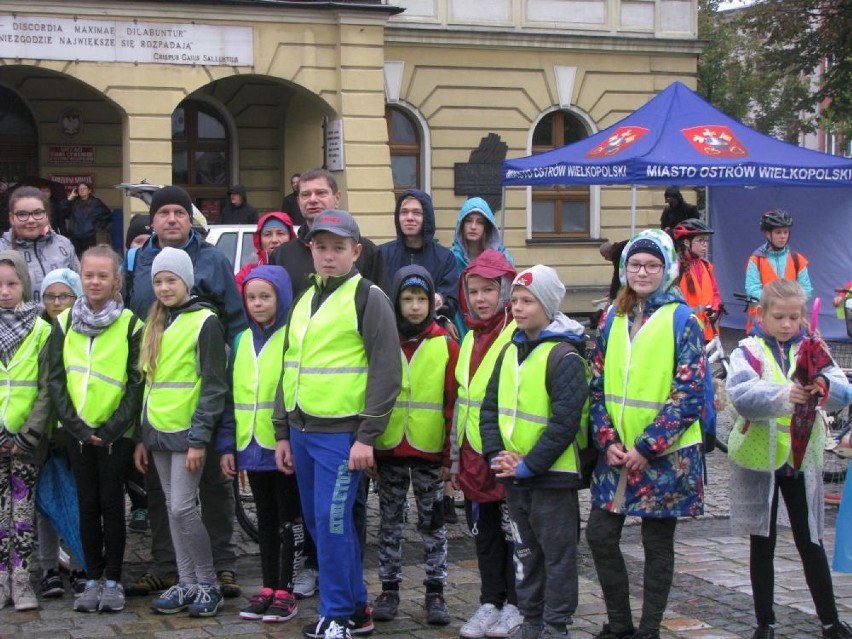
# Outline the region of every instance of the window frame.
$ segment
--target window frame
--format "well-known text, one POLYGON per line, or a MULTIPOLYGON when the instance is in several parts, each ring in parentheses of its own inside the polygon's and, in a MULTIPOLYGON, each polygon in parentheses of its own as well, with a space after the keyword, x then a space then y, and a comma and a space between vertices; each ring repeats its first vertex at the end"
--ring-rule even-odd
POLYGON ((172 183, 185 189, 190 195, 193 201, 204 199, 218 199, 222 202, 220 210, 227 202, 223 195, 233 182, 232 150, 232 128, 228 119, 215 107, 208 102, 191 98, 187 98, 179 103, 174 110, 184 109, 184 134, 180 138, 171 137, 172 159, 177 153, 185 152, 187 157, 187 182, 181 182, 176 179, 174 163, 172 165, 172 183), (205 152, 223 153, 226 170, 224 183, 212 185, 198 183, 196 179, 196 154, 205 152), (198 116, 199 112, 215 119, 225 131, 225 138, 199 138, 198 133, 198 116))
POLYGON ((423 153, 424 130, 420 123, 409 110, 403 108, 398 104, 385 104, 385 118, 389 151, 391 164, 391 170, 393 174, 393 157, 415 157, 416 186, 397 187, 394 183, 393 188, 395 199, 399 197, 402 193, 410 188, 416 188, 420 190, 428 190, 424 188, 423 153), (403 117, 410 124, 417 138, 417 143, 394 142, 391 137, 393 113, 403 117))

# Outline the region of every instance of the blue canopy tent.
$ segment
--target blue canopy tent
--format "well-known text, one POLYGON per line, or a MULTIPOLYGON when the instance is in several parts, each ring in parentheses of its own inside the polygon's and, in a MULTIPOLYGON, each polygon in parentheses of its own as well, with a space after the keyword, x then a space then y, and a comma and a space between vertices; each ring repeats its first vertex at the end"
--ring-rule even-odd
MULTIPOLYGON (((829 155, 795 146, 755 131, 720 111, 680 82, 675 82, 618 123, 592 136, 549 152, 503 161, 503 187, 573 185, 633 185, 631 235, 635 230, 636 185, 683 185, 717 187, 775 187, 759 190, 768 196, 760 199, 764 210, 785 204, 782 187, 828 187, 850 193, 842 210, 852 209, 852 159, 829 155)), ((852 234, 852 217, 843 215, 847 229, 831 232, 848 238, 852 234)), ((708 188, 708 206, 713 211, 711 192, 708 188)), ((742 270, 747 253, 735 267, 742 270)), ((760 237, 755 229, 753 243, 759 243, 760 237)), ((852 278, 851 271, 838 285, 852 278)), ((505 221, 505 210, 501 214, 501 229, 505 221)), ((824 298, 826 291, 818 291, 824 298)))

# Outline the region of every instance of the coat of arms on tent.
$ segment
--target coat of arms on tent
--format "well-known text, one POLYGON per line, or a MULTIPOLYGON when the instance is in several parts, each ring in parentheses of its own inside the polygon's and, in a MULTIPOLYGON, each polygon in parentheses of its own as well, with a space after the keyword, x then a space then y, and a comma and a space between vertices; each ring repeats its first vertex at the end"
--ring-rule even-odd
POLYGON ((748 151, 735 135, 729 127, 717 125, 702 125, 681 130, 683 134, 696 150, 707 156, 728 158, 743 157, 748 155, 748 151))

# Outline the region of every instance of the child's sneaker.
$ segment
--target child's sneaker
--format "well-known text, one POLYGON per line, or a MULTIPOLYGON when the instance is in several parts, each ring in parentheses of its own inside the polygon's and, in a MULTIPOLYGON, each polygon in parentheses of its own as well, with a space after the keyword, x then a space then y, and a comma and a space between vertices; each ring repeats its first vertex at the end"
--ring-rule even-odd
POLYGON ((197 584, 188 585, 180 582, 171 587, 151 603, 151 609, 162 614, 173 614, 186 610, 196 597, 199 589, 197 584))
POLYGON ((123 586, 115 580, 106 580, 102 587, 98 611, 105 612, 118 612, 124 609, 125 605, 125 596, 123 586))
POLYGON ((364 636, 371 635, 374 631, 375 627, 373 623, 372 611, 369 606, 365 605, 355 611, 350 621, 350 631, 353 636, 364 636))
POLYGON ((234 598, 239 597, 241 593, 241 589, 236 580, 235 572, 231 570, 224 570, 216 572, 217 586, 224 598, 234 598))
POLYGON ((74 601, 73 609, 78 612, 97 612, 99 607, 101 588, 101 584, 96 580, 87 580, 83 591, 74 601))
POLYGON ((38 601, 35 593, 31 585, 29 571, 18 568, 13 571, 11 578, 11 592, 15 610, 20 611, 30 610, 38 608, 38 601))
POLYGON ((299 571, 294 579, 294 594, 298 599, 312 597, 318 588, 318 569, 309 567, 303 567, 299 571))
POLYGON ((173 586, 177 584, 177 579, 173 577, 160 577, 149 572, 145 572, 140 578, 133 582, 129 582, 125 584, 125 592, 126 596, 146 596, 166 591, 173 586))
POLYGON ((247 605, 239 613, 240 618, 248 620, 261 620, 272 603, 274 594, 273 588, 264 588, 262 592, 251 597, 248 601, 247 605))
POLYGON ((10 574, 6 571, 2 571, 0 574, 0 609, 5 608, 11 597, 11 587, 10 574))
POLYGON ((190 617, 211 617, 217 614, 223 599, 223 595, 218 585, 214 584, 199 584, 195 600, 188 607, 190 617))
POLYGON ((486 636, 486 631, 499 621, 500 611, 492 604, 482 604, 468 621, 460 627, 459 633, 462 638, 469 639, 480 639, 486 636))
POLYGON ((323 639, 351 639, 352 637, 348 621, 332 620, 326 630, 323 639))
POLYGON ((148 514, 148 510, 143 508, 139 508, 132 511, 129 523, 128 524, 128 529, 134 532, 143 532, 147 531, 149 527, 148 514))
POLYGON ((57 569, 49 569, 44 575, 40 583, 40 590, 42 598, 55 598, 63 596, 65 591, 60 574, 57 569))
POLYGON ((262 618, 263 622, 272 623, 276 623, 285 622, 293 618, 298 612, 295 596, 289 592, 284 590, 279 590, 275 592, 272 603, 262 618))
MULTIPOLYGON (((540 629, 540 634, 536 635, 538 639, 566 639, 570 638, 570 634, 566 626, 561 626, 559 627, 548 624, 544 624, 544 628, 540 629)), ((527 622, 524 622, 523 626, 527 626, 527 622)))
POLYGON ((391 621, 397 616, 400 600, 398 590, 384 590, 373 600, 372 613, 372 618, 377 621, 391 621))
POLYGON ((78 598, 84 592, 87 580, 85 571, 79 570, 71 570, 69 579, 73 596, 78 598))
POLYGON ((822 635, 824 639, 843 639, 852 638, 852 628, 845 622, 839 620, 830 626, 822 629, 822 635))
POLYGON ((425 594, 425 598, 426 620, 428 624, 435 625, 446 625, 450 623, 450 617, 447 604, 443 594, 435 592, 425 594))
POLYGON ((499 619, 496 623, 486 630, 486 637, 493 638, 505 638, 510 636, 513 630, 522 624, 524 619, 517 607, 507 602, 500 611, 499 619))

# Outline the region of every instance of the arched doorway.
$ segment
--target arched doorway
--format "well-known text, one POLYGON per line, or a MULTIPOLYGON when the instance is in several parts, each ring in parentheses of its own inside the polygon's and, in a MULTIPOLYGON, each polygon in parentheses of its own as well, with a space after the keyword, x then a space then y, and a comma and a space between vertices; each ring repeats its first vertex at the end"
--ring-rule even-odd
POLYGON ((25 177, 38 175, 38 132, 35 121, 28 107, 18 94, 0 84, 0 148, 4 149, 0 157, 0 190, 4 190, 9 185, 13 185, 25 177))

